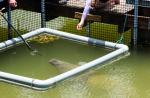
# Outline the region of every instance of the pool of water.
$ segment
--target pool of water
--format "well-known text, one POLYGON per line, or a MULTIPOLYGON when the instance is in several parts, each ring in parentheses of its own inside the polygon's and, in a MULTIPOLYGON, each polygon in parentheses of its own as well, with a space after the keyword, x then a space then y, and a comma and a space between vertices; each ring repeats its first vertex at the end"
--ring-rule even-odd
MULTIPOLYGON (((42 91, 42 92, 9 84, 0 82, 0 92, 1 98, 150 98, 150 76, 149 78, 150 73, 149 68, 150 70, 149 54, 150 56, 149 48, 141 48, 135 51, 130 50, 131 55, 118 61, 106 64, 106 65, 100 68, 96 68, 75 77, 68 79, 57 84, 53 87, 46 91, 42 91)), ((46 79, 54 76, 60 74, 60 69, 48 63, 49 60, 55 58, 72 64, 77 65, 82 62, 88 62, 99 57, 105 55, 113 50, 106 49, 101 47, 90 46, 69 41, 60 39, 54 42, 42 44, 34 43, 30 44, 39 51, 37 55, 32 54, 26 47, 25 45, 18 46, 1 53, 0 56, 0 70, 11 73, 25 76, 40 79, 46 79)))

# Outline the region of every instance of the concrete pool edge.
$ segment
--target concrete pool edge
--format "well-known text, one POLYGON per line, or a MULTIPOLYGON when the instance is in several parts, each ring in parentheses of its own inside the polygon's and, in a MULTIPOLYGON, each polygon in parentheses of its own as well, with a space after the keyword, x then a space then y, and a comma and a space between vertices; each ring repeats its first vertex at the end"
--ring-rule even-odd
MULTIPOLYGON (((38 90, 46 90, 51 86, 65 79, 75 75, 91 68, 97 65, 102 64, 122 54, 125 54, 129 50, 128 46, 121 44, 114 43, 106 41, 95 39, 83 36, 73 34, 56 30, 51 29, 47 28, 41 28, 30 32, 23 35, 21 36, 25 39, 28 39, 34 36, 38 35, 42 33, 46 33, 56 35, 61 37, 66 38, 70 40, 82 42, 87 43, 92 45, 96 45, 109 47, 114 49, 115 47, 116 49, 116 50, 103 56, 96 59, 83 65, 71 70, 64 73, 58 75, 54 77, 44 80, 35 79, 27 77, 17 75, 0 71, 0 81, 2 81, 10 83, 27 87, 38 90)), ((11 46, 15 46, 18 43, 23 43, 22 39, 18 37, 5 41, 6 42, 1 42, 0 45, 1 50, 6 49, 11 46)))

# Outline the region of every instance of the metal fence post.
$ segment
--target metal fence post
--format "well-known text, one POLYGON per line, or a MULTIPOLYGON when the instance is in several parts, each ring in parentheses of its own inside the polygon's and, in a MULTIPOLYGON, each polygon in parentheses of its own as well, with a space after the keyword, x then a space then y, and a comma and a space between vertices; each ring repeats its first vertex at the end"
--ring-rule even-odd
POLYGON ((88 20, 86 28, 87 36, 87 37, 91 37, 91 22, 89 21, 88 20))
POLYGON ((7 8, 8 7, 7 13, 8 21, 10 24, 8 24, 8 39, 11 39, 13 36, 11 29, 11 26, 10 25, 12 21, 11 16, 11 8, 9 4, 8 4, 7 8))
POLYGON ((45 0, 41 0, 41 28, 47 27, 46 26, 45 13, 45 0))
POLYGON ((138 6, 139 2, 140 1, 136 0, 134 2, 134 27, 133 40, 133 44, 135 48, 137 46, 138 32, 138 6))

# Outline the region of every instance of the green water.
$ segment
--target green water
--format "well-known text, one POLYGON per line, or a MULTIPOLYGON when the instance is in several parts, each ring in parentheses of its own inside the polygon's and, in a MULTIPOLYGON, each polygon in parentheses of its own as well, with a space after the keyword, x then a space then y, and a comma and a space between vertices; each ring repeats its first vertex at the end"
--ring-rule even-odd
MULTIPOLYGON (((150 70, 149 53, 150 55, 149 48, 145 49, 142 48, 136 51, 130 51, 131 55, 125 58, 115 62, 107 64, 103 67, 98 69, 97 68, 76 77, 71 78, 59 83, 55 86, 46 91, 36 91, 29 89, 9 84, 0 82, 0 97, 3 98, 150 98, 150 76, 149 78, 150 73, 149 68, 150 70)), ((73 64, 77 64, 80 62, 88 62, 99 57, 111 52, 111 50, 100 47, 88 46, 89 45, 78 44, 74 42, 63 40, 59 40, 54 42, 45 44, 37 44, 32 43, 33 47, 39 50, 40 55, 34 55, 29 52, 25 45, 22 45, 8 50, 0 54, 0 70, 11 73, 25 76, 40 79, 46 79, 54 76, 59 74, 59 70, 55 67, 49 64, 48 61, 53 58, 59 59, 73 64)))

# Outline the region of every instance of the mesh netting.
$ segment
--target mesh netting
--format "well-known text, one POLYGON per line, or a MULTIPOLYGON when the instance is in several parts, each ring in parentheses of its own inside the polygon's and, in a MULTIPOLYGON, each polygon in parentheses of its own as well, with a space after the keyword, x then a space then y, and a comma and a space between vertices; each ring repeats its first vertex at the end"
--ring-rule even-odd
MULTIPOLYGON (((85 25, 81 31, 77 30, 76 27, 79 22, 81 18, 76 18, 75 16, 75 12, 79 12, 82 13, 85 5, 85 0, 49 0, 51 1, 46 1, 46 7, 45 5, 46 13, 46 27, 58 30, 67 32, 81 35, 99 39, 106 40, 114 42, 117 42, 121 37, 123 35, 124 40, 123 40, 125 44, 129 44, 130 43, 132 38, 131 33, 132 30, 129 28, 133 28, 133 24, 134 18, 132 15, 134 15, 134 10, 133 1, 127 3, 126 1, 120 0, 120 4, 116 4, 115 6, 107 8, 107 11, 105 8, 97 9, 99 10, 95 9, 90 13, 97 16, 101 16, 102 18, 101 22, 96 22, 97 20, 95 22, 95 16, 90 21, 86 21, 85 25), (126 15, 128 15, 127 20, 128 21, 125 21, 126 15), (127 23, 124 25, 125 22, 127 23), (131 23, 128 22, 133 22, 131 23)), ((30 6, 29 9, 25 10, 20 9, 16 9, 12 11, 12 17, 11 15, 12 21, 12 25, 22 34, 37 29, 41 27, 41 14, 39 9, 39 11, 32 9, 30 11, 30 6)), ((0 32, 1 36, 0 37, 0 41, 4 41, 8 38, 8 34, 7 23, 1 16, 1 22, 0 26, 1 26, 0 32)), ((150 1, 146 0, 141 3, 143 7, 140 7, 139 10, 141 16, 145 17, 145 16, 149 19, 149 9, 150 1), (146 3, 146 8, 145 6, 146 3)), ((144 30, 146 29, 148 33, 150 28, 149 26, 149 22, 145 21, 146 26, 145 26, 144 30)), ((13 37, 18 36, 13 31, 13 37)), ((35 3, 36 7, 40 7, 35 3)), ((105 3, 105 0, 102 0, 103 3, 105 3)), ((141 32, 144 29, 142 28, 141 32)))
MULTIPOLYGON (((23 33, 27 33, 27 32, 35 30, 41 27, 41 18, 40 13, 30 11, 22 10, 17 10, 19 9, 12 11, 12 23, 15 28, 23 34, 23 33)), ((13 34, 16 35, 16 33, 13 34)))
MULTIPOLYGON (((1 16, 0 19, 1 22, 0 23, 1 28, 0 26, 0 41, 3 41, 7 39, 8 38, 7 34, 8 30, 7 27, 7 23, 1 16)), ((7 14, 3 15, 6 16, 6 15, 7 14)))

